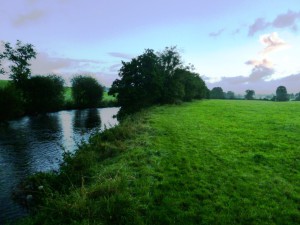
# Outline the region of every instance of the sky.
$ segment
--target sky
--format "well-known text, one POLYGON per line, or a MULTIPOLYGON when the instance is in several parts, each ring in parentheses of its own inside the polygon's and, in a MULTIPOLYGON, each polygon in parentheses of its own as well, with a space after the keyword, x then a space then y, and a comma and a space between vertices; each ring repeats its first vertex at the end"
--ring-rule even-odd
MULTIPOLYGON (((177 46, 184 62, 194 64, 196 72, 200 74, 210 89, 214 87, 222 87, 224 91, 231 91, 242 94, 248 89, 253 89, 258 94, 271 94, 276 92, 276 88, 281 85, 285 86, 290 94, 300 92, 300 0, 294 0, 192 0, 154 0, 148 1, 136 0, 10 0, 1 2, 0 9, 0 41, 15 44, 17 40, 34 45, 38 55, 31 63, 32 74, 46 75, 52 73, 62 75, 68 82, 72 76, 79 74, 88 74, 94 77, 106 86, 110 86, 117 77, 122 61, 126 62, 143 53, 148 48, 161 51, 168 46, 177 46)), ((1 75, 0 79, 7 79, 7 75, 1 75)), ((1 45, 0 51, 4 49, 1 45)))

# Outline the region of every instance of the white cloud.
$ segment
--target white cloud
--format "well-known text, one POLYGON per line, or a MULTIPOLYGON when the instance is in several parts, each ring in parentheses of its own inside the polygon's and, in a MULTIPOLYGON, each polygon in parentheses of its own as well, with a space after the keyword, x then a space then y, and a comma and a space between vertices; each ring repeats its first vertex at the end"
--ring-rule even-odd
POLYGON ((277 32, 274 32, 270 34, 267 34, 260 36, 260 41, 265 47, 261 54, 263 54, 265 55, 275 51, 282 50, 288 48, 289 46, 285 41, 280 38, 279 37, 277 32))

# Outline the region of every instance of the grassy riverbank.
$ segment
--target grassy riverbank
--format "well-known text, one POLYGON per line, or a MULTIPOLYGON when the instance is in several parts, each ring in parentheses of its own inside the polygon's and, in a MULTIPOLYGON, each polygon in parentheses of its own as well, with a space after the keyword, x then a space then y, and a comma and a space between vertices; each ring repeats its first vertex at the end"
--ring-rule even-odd
POLYGON ((295 102, 227 101, 209 100, 183 104, 179 106, 165 106, 153 108, 130 118, 119 126, 92 138, 89 145, 83 145, 73 159, 66 157, 66 165, 62 167, 61 174, 41 174, 32 179, 35 189, 32 196, 46 196, 36 216, 25 220, 22 224, 260 224, 299 224, 300 220, 299 206, 300 202, 300 160, 299 156, 300 130, 300 104, 295 102), (36 188, 43 184, 42 191, 36 188))

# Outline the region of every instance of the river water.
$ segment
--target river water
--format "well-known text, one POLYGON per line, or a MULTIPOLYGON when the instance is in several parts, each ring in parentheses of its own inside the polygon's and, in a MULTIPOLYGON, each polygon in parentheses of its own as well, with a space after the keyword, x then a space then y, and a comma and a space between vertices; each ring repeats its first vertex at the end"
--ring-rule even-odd
POLYGON ((18 120, 10 121, 5 124, 0 124, 0 223, 1 225, 7 222, 12 221, 27 214, 26 210, 12 200, 12 190, 27 176, 40 171, 59 170, 59 165, 62 161, 62 155, 64 151, 69 151, 73 152, 82 141, 87 141, 91 134, 116 125, 118 122, 113 116, 117 114, 119 108, 104 108, 102 109, 94 109, 78 110, 62 111, 54 113, 49 113, 36 116, 24 117, 18 120))

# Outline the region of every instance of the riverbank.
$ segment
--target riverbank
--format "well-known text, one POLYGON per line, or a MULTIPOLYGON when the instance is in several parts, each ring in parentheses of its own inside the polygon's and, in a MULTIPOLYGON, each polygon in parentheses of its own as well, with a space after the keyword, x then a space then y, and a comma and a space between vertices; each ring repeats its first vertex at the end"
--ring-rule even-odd
POLYGON ((66 155, 64 164, 59 174, 39 174, 29 180, 33 187, 33 200, 40 205, 34 209, 38 213, 19 224, 260 224, 298 224, 300 220, 299 206, 300 192, 299 166, 300 120, 296 112, 300 112, 300 104, 296 102, 226 101, 209 100, 183 104, 179 106, 165 106, 155 107, 126 119, 118 126, 93 137, 88 144, 82 145, 74 156, 66 155))

